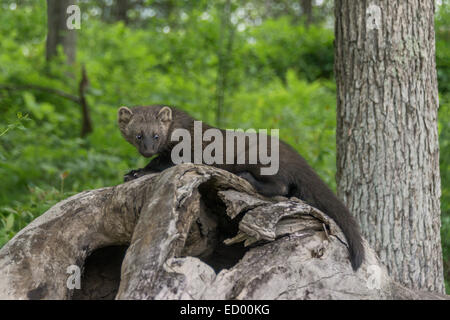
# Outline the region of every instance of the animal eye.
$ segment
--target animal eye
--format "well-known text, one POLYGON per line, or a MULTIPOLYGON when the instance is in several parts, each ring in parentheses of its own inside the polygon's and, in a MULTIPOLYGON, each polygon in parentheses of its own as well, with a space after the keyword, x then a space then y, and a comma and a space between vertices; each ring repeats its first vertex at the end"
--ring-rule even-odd
POLYGON ((136 135, 136 139, 139 140, 143 139, 142 138, 142 135, 136 135))
POLYGON ((156 140, 160 138, 159 137, 156 133, 154 136, 155 141, 156 140))

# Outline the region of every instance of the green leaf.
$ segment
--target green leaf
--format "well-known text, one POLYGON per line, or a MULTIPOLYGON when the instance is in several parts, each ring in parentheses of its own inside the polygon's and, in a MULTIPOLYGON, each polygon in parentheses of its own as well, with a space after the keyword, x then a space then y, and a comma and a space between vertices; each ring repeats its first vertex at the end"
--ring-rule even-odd
POLYGON ((12 230, 13 226, 14 226, 14 222, 15 216, 13 214, 9 214, 7 218, 6 217, 5 230, 8 231, 12 230))

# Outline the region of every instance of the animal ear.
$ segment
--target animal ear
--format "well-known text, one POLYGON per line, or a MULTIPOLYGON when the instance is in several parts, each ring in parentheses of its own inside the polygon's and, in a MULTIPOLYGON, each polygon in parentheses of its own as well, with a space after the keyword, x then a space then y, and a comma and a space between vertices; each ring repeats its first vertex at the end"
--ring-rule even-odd
POLYGON ((131 110, 127 107, 123 106, 119 108, 118 113, 118 119, 119 127, 122 128, 127 124, 128 124, 131 119, 133 114, 131 110))
POLYGON ((172 111, 169 107, 165 106, 158 112, 157 117, 157 118, 163 122, 168 122, 172 121, 172 111))

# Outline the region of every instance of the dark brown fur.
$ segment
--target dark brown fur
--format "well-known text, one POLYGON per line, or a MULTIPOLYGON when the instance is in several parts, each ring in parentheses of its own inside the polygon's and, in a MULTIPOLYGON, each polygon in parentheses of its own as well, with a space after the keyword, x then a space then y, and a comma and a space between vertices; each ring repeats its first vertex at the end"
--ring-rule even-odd
MULTIPOLYGON (((265 196, 274 196, 279 195, 288 197, 294 196, 319 209, 329 216, 339 225, 347 239, 353 269, 357 271, 364 258, 364 250, 358 224, 345 206, 334 194, 316 173, 294 149, 280 140, 279 149, 279 172, 275 175, 260 175, 261 164, 213 164, 213 166, 221 168, 238 175, 249 181, 259 193, 265 196)), ((125 176, 126 181, 143 175, 148 172, 161 171, 174 165, 171 159, 171 151, 177 142, 170 142, 171 133, 177 128, 188 129, 193 137, 193 131, 194 119, 184 112, 173 107, 157 106, 134 107, 130 109, 123 107, 119 109, 119 127, 125 139, 136 147, 142 155, 149 157, 158 154, 145 168, 132 171, 125 176), (155 140, 155 135, 159 136, 155 140)), ((203 131, 212 127, 203 123, 203 131)), ((211 142, 203 142, 203 148, 207 145, 211 142)))

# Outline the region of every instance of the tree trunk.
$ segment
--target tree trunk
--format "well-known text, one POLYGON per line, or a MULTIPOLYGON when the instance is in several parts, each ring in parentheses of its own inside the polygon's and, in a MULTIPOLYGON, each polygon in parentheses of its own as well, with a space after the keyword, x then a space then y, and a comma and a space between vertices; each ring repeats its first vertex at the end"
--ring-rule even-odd
POLYGON ((231 23, 231 0, 226 0, 223 5, 220 6, 221 16, 220 30, 218 42, 218 65, 216 85, 216 98, 217 102, 216 111, 216 125, 220 127, 223 121, 222 117, 226 110, 226 101, 225 101, 228 84, 228 72, 230 68, 229 64, 231 57, 233 46, 235 28, 231 23))
POLYGON ((312 1, 314 0, 301 0, 301 2, 302 14, 304 18, 304 22, 306 26, 309 26, 312 22, 313 24, 313 8, 312 1))
POLYGON ((0 250, 0 299, 263 299, 449 299, 445 295, 409 290, 392 281, 374 253, 366 243, 366 260, 357 272, 353 271, 349 261, 345 238, 335 223, 318 210, 295 198, 266 199, 255 193, 248 182, 226 171, 203 165, 184 164, 166 170, 158 174, 150 174, 117 186, 82 192, 57 204, 22 230, 0 250), (78 269, 81 282, 79 287, 71 286, 72 270, 78 269))
POLYGON ((76 30, 68 30, 66 23, 68 16, 66 11, 69 6, 76 3, 76 0, 47 0, 47 4, 48 30, 46 44, 46 58, 49 62, 57 53, 57 46, 62 45, 64 52, 67 57, 67 62, 72 65, 75 62, 76 52, 76 30))
POLYGON ((122 21, 126 24, 128 24, 129 20, 127 15, 129 7, 130 7, 129 0, 116 0, 116 5, 114 10, 115 12, 115 17, 116 21, 122 21))
POLYGON ((338 194, 358 218, 365 236, 387 266, 390 276, 410 288, 444 292, 442 257, 440 231, 440 197, 439 152, 437 124, 438 97, 435 60, 434 7, 433 0, 393 1, 361 1, 335 0, 335 70, 337 86, 337 172, 338 194))

